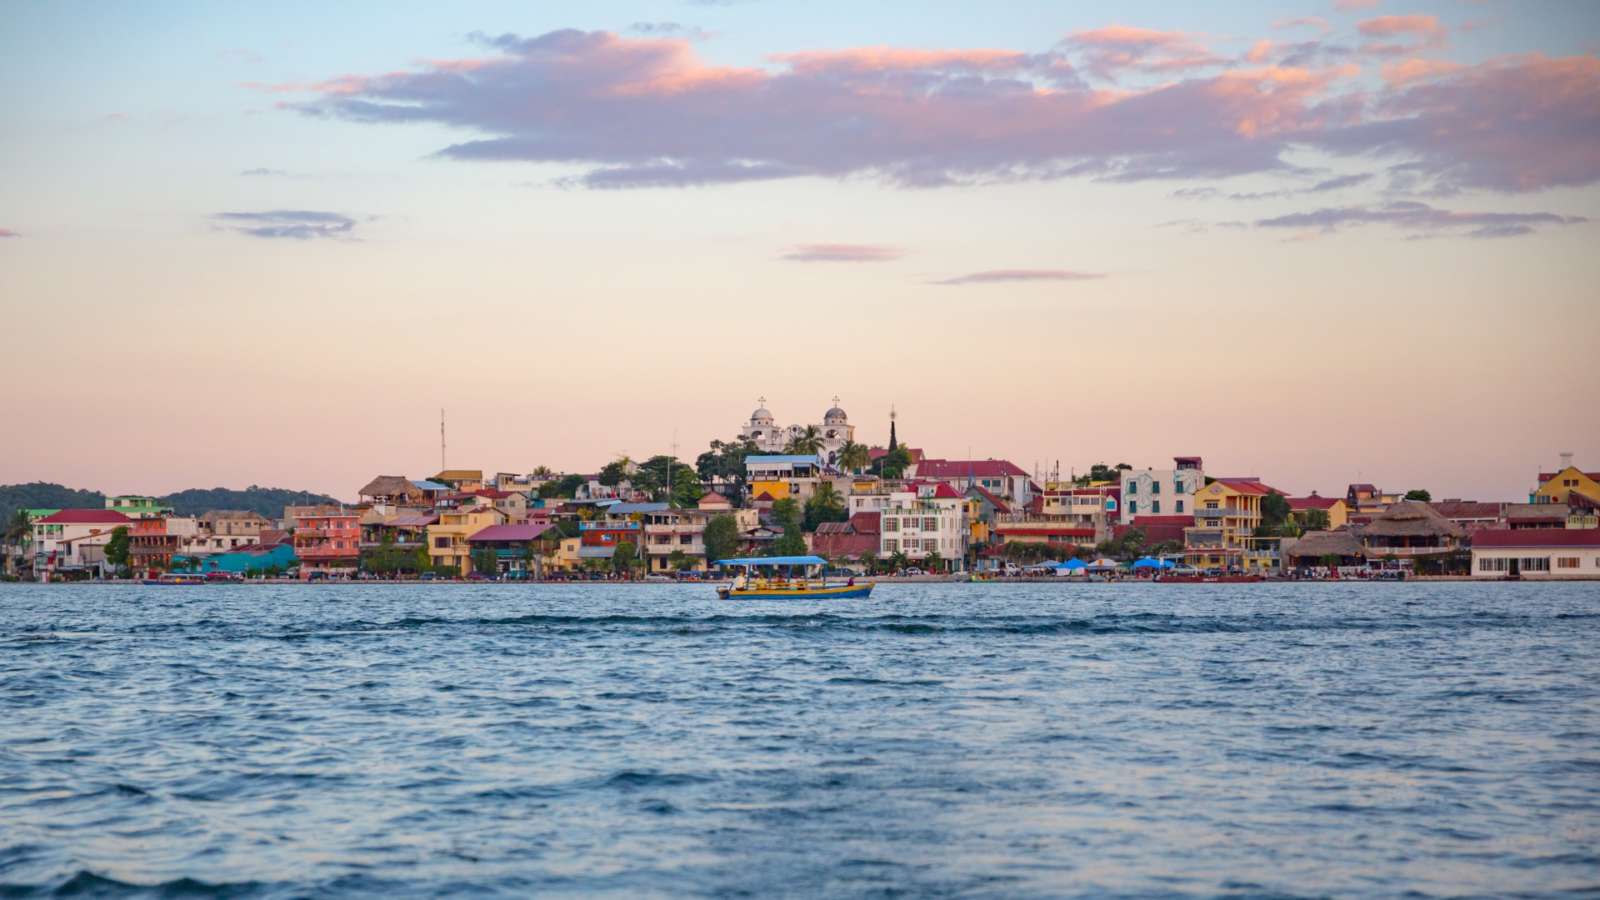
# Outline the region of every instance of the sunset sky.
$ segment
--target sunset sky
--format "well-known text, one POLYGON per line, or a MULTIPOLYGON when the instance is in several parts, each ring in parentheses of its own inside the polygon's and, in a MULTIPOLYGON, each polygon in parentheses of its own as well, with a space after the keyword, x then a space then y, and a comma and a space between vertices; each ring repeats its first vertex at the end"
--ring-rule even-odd
POLYGON ((451 466, 592 471, 619 453, 697 455, 712 438, 731 438, 763 395, 780 422, 817 422, 837 393, 865 442, 884 443, 891 403, 903 438, 937 456, 1007 457, 1026 467, 1169 463, 1174 454, 1201 454, 1214 475, 1254 474, 1291 492, 1341 492, 1351 480, 1469 499, 1519 499, 1562 450, 1600 470, 1600 8, 1593 2, 1140 3, 813 3, 719 2, 389 4, 9 3, 0 40, 0 341, 12 396, 0 482, 44 480, 122 493, 255 484, 321 490, 348 499, 375 473, 427 476, 439 468, 438 410, 448 408, 451 466))

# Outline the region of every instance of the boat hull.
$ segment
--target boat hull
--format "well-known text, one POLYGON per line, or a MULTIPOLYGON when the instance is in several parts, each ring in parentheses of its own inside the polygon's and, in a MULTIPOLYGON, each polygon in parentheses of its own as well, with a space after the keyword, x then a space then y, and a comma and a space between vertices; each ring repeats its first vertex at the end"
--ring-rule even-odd
POLYGON ((869 584, 792 589, 772 588, 757 588, 735 589, 728 587, 718 587, 718 594, 722 599, 737 600, 797 600, 820 599, 861 599, 869 596, 874 585, 869 584))

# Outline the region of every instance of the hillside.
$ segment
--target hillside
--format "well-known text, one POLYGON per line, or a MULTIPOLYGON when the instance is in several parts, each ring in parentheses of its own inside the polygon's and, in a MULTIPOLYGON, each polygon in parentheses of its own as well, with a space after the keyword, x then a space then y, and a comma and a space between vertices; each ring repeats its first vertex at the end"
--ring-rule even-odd
MULTIPOLYGON (((183 490, 160 498, 182 515, 195 515, 214 509, 251 510, 274 520, 283 514, 284 506, 340 502, 325 495, 279 488, 268 488, 252 485, 242 490, 220 488, 183 490)), ((59 484, 36 482, 27 484, 0 485, 0 521, 8 521, 16 509, 31 508, 104 507, 105 494, 98 491, 71 489, 59 484)))

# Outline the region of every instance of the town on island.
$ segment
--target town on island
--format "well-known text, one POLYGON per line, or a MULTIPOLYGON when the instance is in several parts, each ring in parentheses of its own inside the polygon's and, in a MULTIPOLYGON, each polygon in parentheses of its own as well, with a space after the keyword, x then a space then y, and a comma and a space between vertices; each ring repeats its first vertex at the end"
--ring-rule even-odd
POLYGON ((615 459, 593 473, 562 473, 542 466, 518 474, 446 467, 427 477, 380 473, 358 489, 353 504, 326 498, 277 510, 181 509, 167 499, 138 495, 107 496, 99 507, 17 508, 6 523, 3 576, 8 580, 60 581, 175 578, 215 581, 438 580, 687 580, 721 577, 721 561, 734 558, 815 556, 840 575, 962 580, 1060 578, 1087 580, 1252 581, 1275 579, 1600 579, 1600 472, 1579 469, 1568 452, 1516 500, 1435 499, 1424 489, 1390 491, 1354 482, 1343 491, 1290 496, 1262 476, 1207 472, 1201 456, 1177 456, 1159 468, 1097 463, 1083 473, 1031 472, 1008 460, 941 458, 902 442, 891 410, 886 446, 863 444, 837 397, 818 424, 779 426, 763 399, 732 440, 715 440, 691 462, 670 455, 615 459))

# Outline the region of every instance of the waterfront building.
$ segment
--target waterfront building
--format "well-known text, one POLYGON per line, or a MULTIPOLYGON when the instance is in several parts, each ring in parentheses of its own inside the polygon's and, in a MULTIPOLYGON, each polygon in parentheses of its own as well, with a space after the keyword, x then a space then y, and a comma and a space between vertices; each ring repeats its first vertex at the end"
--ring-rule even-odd
POLYGON ((201 570, 206 573, 217 572, 240 575, 247 575, 275 570, 282 572, 290 570, 297 562, 292 545, 285 543, 269 545, 242 546, 236 549, 214 554, 204 558, 201 570))
POLYGON ((1303 527, 1307 520, 1307 514, 1314 510, 1325 513, 1328 520, 1326 528, 1321 530, 1333 531, 1345 527, 1349 520, 1350 506, 1344 498, 1334 497, 1322 497, 1314 491, 1309 496, 1286 498, 1293 518, 1303 527))
POLYGON ((741 533, 759 526, 759 512, 752 508, 734 510, 712 508, 686 509, 660 508, 642 513, 643 541, 640 551, 651 573, 665 573, 680 568, 704 572, 708 567, 704 542, 704 533, 709 522, 718 515, 727 515, 733 517, 741 533), (674 566, 675 560, 682 560, 682 566, 674 566))
POLYGON ((1078 487, 1069 482, 1048 483, 1021 511, 997 517, 993 532, 1000 542, 1043 543, 1055 547, 1063 554, 1072 554, 1078 546, 1093 547, 1110 537, 1112 523, 1117 522, 1120 505, 1120 486, 1108 484, 1090 487, 1078 487))
POLYGON ((1467 501, 1456 499, 1438 500, 1429 504, 1441 515, 1470 533, 1481 528, 1502 527, 1504 504, 1497 502, 1467 501))
POLYGON ((834 405, 824 413, 820 424, 779 426, 766 406, 766 401, 763 397, 745 425, 740 429, 740 439, 754 444, 759 451, 771 455, 784 454, 794 439, 806 437, 808 430, 814 430, 821 443, 820 459, 830 465, 836 463, 840 449, 846 444, 854 441, 855 426, 849 423, 847 414, 839 405, 839 397, 833 398, 834 405))
POLYGON ((360 550, 365 553, 387 545, 394 550, 413 551, 427 546, 427 528, 439 522, 439 513, 432 511, 405 509, 385 512, 376 507, 363 513, 360 519, 360 550))
POLYGON ((1401 494, 1381 491, 1371 483, 1354 483, 1347 486, 1346 502, 1350 519, 1362 523, 1368 522, 1385 511, 1390 505, 1403 499, 1401 494))
POLYGON ((335 506, 291 506, 293 527, 293 546, 295 555, 300 561, 300 576, 304 581, 316 573, 338 576, 354 574, 358 566, 360 550, 360 515, 358 511, 335 506))
POLYGON ((440 510, 438 522, 426 526, 428 550, 431 565, 437 568, 451 568, 460 576, 465 576, 471 572, 471 537, 486 527, 507 524, 507 514, 491 505, 477 505, 468 507, 440 510))
POLYGON ((1185 558, 1187 563, 1197 568, 1237 569, 1253 575, 1277 569, 1279 559, 1275 541, 1259 541, 1254 538, 1261 521, 1261 499, 1270 493, 1283 493, 1263 484, 1256 477, 1217 478, 1195 492, 1194 525, 1185 530, 1185 558))
POLYGON ((1191 515, 1193 510, 1195 493, 1205 482, 1202 458, 1197 456, 1174 456, 1174 467, 1170 469, 1121 469, 1120 494, 1122 503, 1118 520, 1121 524, 1130 525, 1136 516, 1154 516, 1191 515))
MULTIPOLYGON (((927 566, 931 565, 942 571, 964 571, 967 545, 966 505, 964 496, 950 485, 940 482, 886 488, 881 506, 879 556, 886 559, 900 553, 913 563, 927 566)), ((851 513, 870 512, 875 510, 857 509, 851 513)))
POLYGON ((49 577, 52 573, 82 572, 105 574, 108 570, 103 549, 117 527, 126 527, 131 531, 135 520, 114 509, 63 508, 33 521, 31 543, 34 555, 33 570, 36 577, 49 577))
POLYGON ((1532 580, 1575 578, 1600 579, 1600 529, 1547 528, 1543 529, 1482 529, 1472 535, 1472 575, 1476 578, 1494 579, 1517 578, 1532 580))
POLYGON ((882 514, 877 512, 860 512, 853 515, 845 522, 825 522, 819 524, 812 540, 812 552, 836 563, 861 563, 868 558, 877 558, 880 550, 882 514))
POLYGON ((526 577, 536 575, 541 560, 545 554, 558 545, 562 534, 555 526, 548 524, 522 523, 508 523, 483 527, 468 538, 469 556, 486 550, 495 553, 496 570, 490 574, 526 577))
POLYGON ((1392 504, 1381 514, 1359 529, 1364 552, 1368 558, 1397 561, 1446 556, 1461 549, 1465 530, 1445 518, 1428 503, 1402 500, 1392 504))
POLYGON ((196 545, 190 548, 202 552, 213 553, 258 543, 262 531, 272 528, 273 522, 257 512, 245 510, 211 510, 197 518, 198 530, 196 545))
POLYGON ((193 517, 166 516, 135 519, 130 529, 129 568, 136 573, 148 573, 171 568, 176 560, 181 557, 186 561, 207 551, 200 537, 198 521, 193 517))
POLYGON ((1543 504, 1547 503, 1566 504, 1572 494, 1577 494, 1591 501, 1600 502, 1600 472, 1584 472, 1572 464, 1572 453, 1562 453, 1561 466, 1556 472, 1541 472, 1538 476, 1538 486, 1529 498, 1532 503, 1543 504))
POLYGON ((1283 542, 1282 552, 1285 569, 1304 571, 1312 569, 1332 569, 1347 570, 1365 568, 1367 563, 1365 553, 1358 536, 1349 529, 1306 532, 1296 539, 1288 539, 1283 542))

